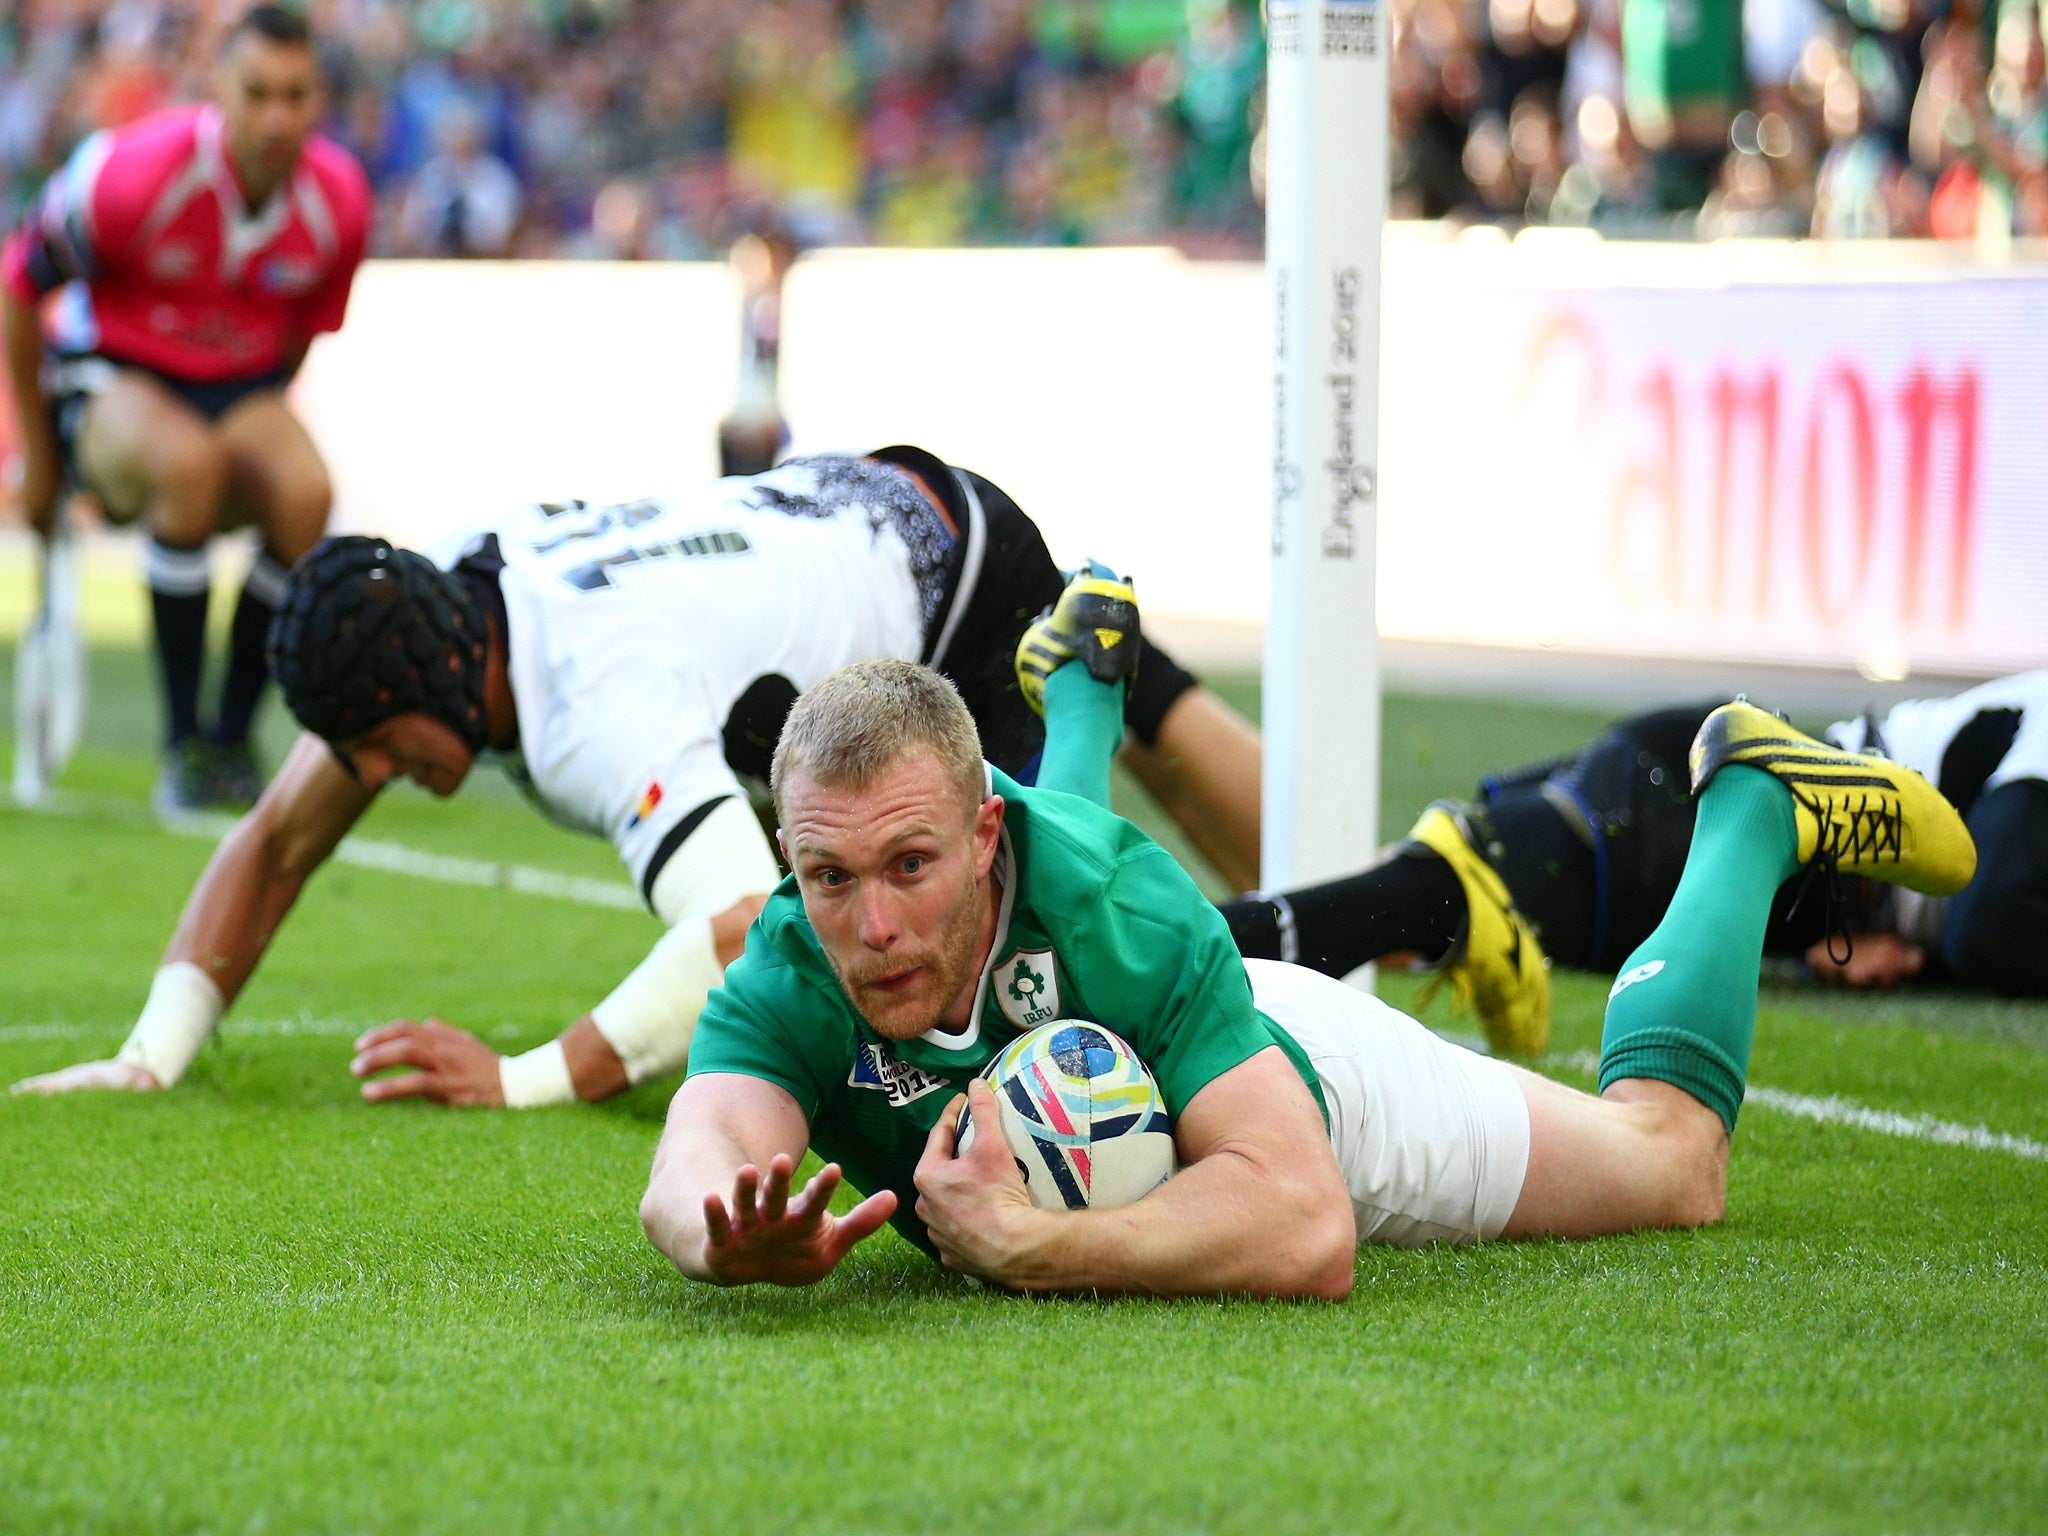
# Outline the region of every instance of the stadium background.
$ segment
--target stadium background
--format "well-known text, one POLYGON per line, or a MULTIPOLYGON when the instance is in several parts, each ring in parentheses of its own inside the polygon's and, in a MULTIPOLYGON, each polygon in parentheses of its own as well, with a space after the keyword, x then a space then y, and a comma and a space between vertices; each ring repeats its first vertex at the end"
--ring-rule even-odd
MULTIPOLYGON (((2036 1412, 2048 1370, 2048 1013, 1982 998, 1846 999, 1769 985, 1726 1228, 1619 1243, 1364 1256, 1348 1309, 1044 1307, 966 1294, 889 1240, 804 1297, 742 1297, 681 1287, 644 1246, 630 1212, 663 1105, 661 1084, 598 1111, 366 1117, 340 1067, 357 1030, 432 1003, 511 1051, 540 1042, 629 965, 650 937, 607 850, 542 826, 499 785, 480 784, 450 807, 387 794, 181 1090, 157 1102, 0 1105, 0 1528, 538 1529, 703 1524, 954 1530, 993 1523, 1103 1529, 1327 1530, 1369 1515, 1393 1529, 2037 1529, 2048 1497, 2036 1412), (965 1478, 957 1429, 917 1434, 944 1399, 991 1449, 965 1478)), ((1400 0, 1393 11, 1395 214, 1386 269, 1381 597, 1390 683, 1380 825, 1390 832, 1489 769, 1562 750, 1629 705, 1742 687, 1818 719, 2048 658, 2041 418, 2048 113, 2034 7, 1702 0, 1692 38, 1621 22, 1656 0, 1400 0)), ((1255 10, 1180 0, 570 3, 315 3, 340 134, 375 173, 380 241, 343 334, 320 342, 297 392, 340 485, 337 523, 421 537, 511 498, 622 494, 709 470, 740 357, 734 235, 778 226, 809 246, 789 282, 782 391, 799 448, 921 438, 1013 487, 1063 556, 1092 551, 1135 568, 1148 607, 1255 714, 1270 452, 1257 154, 1264 61, 1255 10)), ((9 1080, 115 1046, 208 845, 147 823, 156 724, 131 542, 96 537, 87 584, 95 690, 86 743, 52 816, 0 808, 0 1071, 9 1080)), ((24 0, 0 24, 0 166, 16 209, 83 132, 201 89, 226 5, 24 0)), ((1588 1084, 1605 983, 1563 976, 1551 1073, 1588 1084)), ((0 532, 0 678, 31 600, 29 542, 0 532)))
MULTIPOLYGON (((922 437, 1014 488, 1069 557, 1085 547, 1138 566, 1154 613, 1200 626, 1184 643, 1238 666, 1256 652, 1266 466, 1260 254, 1264 51, 1257 10, 1216 0, 528 3, 524 0, 326 0, 313 6, 336 133, 373 171, 383 256, 669 257, 652 272, 609 259, 507 269, 371 265, 342 336, 322 340, 297 391, 339 481, 337 525, 417 538, 532 494, 624 495, 713 467, 709 423, 733 400, 740 294, 720 257, 736 234, 774 228, 807 248, 788 289, 783 392, 800 450, 922 437)), ((1889 679, 1988 675, 2048 657, 2048 618, 2031 598, 2048 568, 2028 489, 2039 482, 2041 270, 2027 260, 2048 175, 2048 92, 2036 8, 1754 0, 1683 8, 1694 28, 1621 24, 1631 0, 1403 0, 1394 6, 1394 215, 1385 276, 1382 499, 1381 622, 1397 668, 1497 671, 1497 662, 1405 646, 1479 643, 1557 652, 1802 663, 1889 679), (1466 563, 1464 601, 1444 603, 1423 574, 1443 544, 1495 553, 1466 563), (1813 233, 1941 237, 1807 246, 1716 237, 1813 233)), ((0 165, 11 213, 84 133, 202 90, 230 6, 149 0, 30 0, 0 29, 0 165)))
MULTIPOLYGON (((663 0, 313 0, 334 99, 333 132, 369 166, 380 194, 379 253, 695 257, 720 251, 736 227, 771 207, 809 243, 1042 245, 1166 240, 1203 252, 1257 253, 1261 228, 1252 179, 1265 64, 1257 9, 1238 0, 663 0), (474 184, 495 210, 505 194, 491 170, 444 174, 472 160, 512 172, 517 218, 455 219, 419 191, 474 184)), ((1956 7, 1933 0, 1704 0, 1666 27, 1651 0, 1397 0, 1393 15, 1395 216, 1598 227, 1625 234, 1917 236, 1990 243, 2048 233, 2048 133, 2038 10, 2025 0, 1956 7)), ((0 25, 0 164, 16 206, 81 135, 202 89, 228 5, 195 0, 22 0, 0 25)))

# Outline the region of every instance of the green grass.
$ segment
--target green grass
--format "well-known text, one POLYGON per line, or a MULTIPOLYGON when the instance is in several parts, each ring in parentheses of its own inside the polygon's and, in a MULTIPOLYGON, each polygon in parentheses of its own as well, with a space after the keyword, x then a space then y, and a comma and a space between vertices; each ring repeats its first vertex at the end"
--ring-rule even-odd
MULTIPOLYGON (((1710 1232, 1418 1253, 1362 1250, 1354 1298, 1340 1307, 1023 1300, 970 1291, 886 1233, 813 1291, 726 1293, 682 1283, 641 1239, 634 1210, 671 1084, 650 1085, 607 1106, 510 1115, 360 1105, 344 1069, 355 1029, 433 1010, 517 1048, 540 1041, 598 997, 655 935, 650 917, 338 866, 316 880, 222 1035, 175 1094, 0 1103, 0 1531, 861 1530, 881 1531, 2038 1531, 2048 1524, 2048 1163, 1807 1122, 1753 1105, 1737 1142, 1728 1223, 1710 1232)), ((0 814, 0 1079, 111 1051, 125 1031, 207 845, 146 824, 151 708, 139 658, 98 657, 91 746, 66 782, 89 799, 74 815, 0 814)), ((1858 1000, 1769 988, 1752 1074, 1758 1084, 2048 1140, 2048 1008, 1955 997, 1858 1000)), ((1566 747, 1598 720, 1582 711, 1394 698, 1388 702, 1382 826, 1397 831, 1434 794, 1466 791, 1480 770, 1566 747)), ((609 850, 553 830, 505 793, 479 788, 446 805, 393 794, 364 831, 409 845, 618 878, 609 850)), ((1596 1045, 1604 985, 1559 976, 1556 1072, 1596 1045)))

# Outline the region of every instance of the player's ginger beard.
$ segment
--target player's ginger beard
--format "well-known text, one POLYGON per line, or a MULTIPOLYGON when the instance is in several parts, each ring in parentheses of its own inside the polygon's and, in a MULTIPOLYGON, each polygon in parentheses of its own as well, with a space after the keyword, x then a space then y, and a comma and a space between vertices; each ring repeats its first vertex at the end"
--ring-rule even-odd
POLYGON ((886 1039, 909 1040, 941 1027, 962 1028, 969 1022, 982 963, 994 943, 999 893, 993 869, 994 850, 982 838, 1000 837, 1001 801, 975 800, 931 782, 935 759, 911 752, 858 788, 820 784, 798 769, 781 809, 783 846, 794 864, 816 937, 843 993, 872 1028, 886 1039), (843 867, 857 879, 876 881, 893 907, 884 918, 886 949, 876 949, 863 935, 862 908, 845 906, 829 887, 813 887, 807 869, 843 867), (959 881, 958 887, 891 893, 888 869, 906 850, 931 848, 934 877, 942 872, 959 881), (878 990, 880 980, 915 970, 924 974, 905 978, 904 992, 878 990))
POLYGON ((970 881, 959 900, 948 910, 936 939, 913 950, 898 949, 869 963, 846 970, 827 952, 843 990, 870 1026, 886 1039, 911 1040, 941 1028, 958 1031, 967 1025, 983 961, 993 943, 997 892, 993 871, 987 879, 970 881), (932 1016, 908 1026, 902 1017, 877 1017, 863 1001, 876 978, 901 971, 907 963, 926 968, 934 979, 934 990, 941 1000, 932 1016))

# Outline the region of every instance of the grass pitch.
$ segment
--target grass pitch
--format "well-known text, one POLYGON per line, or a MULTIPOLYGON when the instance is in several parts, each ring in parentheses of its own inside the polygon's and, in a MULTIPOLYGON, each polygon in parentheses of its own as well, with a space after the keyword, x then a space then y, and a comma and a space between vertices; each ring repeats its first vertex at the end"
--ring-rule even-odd
MULTIPOLYGON (((225 1030, 174 1094, 0 1103, 0 1531, 686 1530, 1057 1531, 2041 1531, 2048 1515, 2048 1009, 1960 997, 1851 999, 1767 989, 1752 1080, 1830 1119, 1752 1103, 1734 1153, 1729 1221, 1712 1232, 1415 1253, 1362 1250, 1355 1296, 1344 1306, 1024 1300, 971 1291, 887 1233, 811 1291, 726 1293, 682 1283, 642 1240, 634 1212, 671 1083, 595 1108, 490 1113, 360 1105, 344 1069, 355 1032, 391 1017, 438 1012, 519 1050, 579 1014, 642 954, 657 930, 645 915, 346 866, 315 881, 225 1030), (2004 1135, 2003 1149, 1939 1143, 1936 1121, 2004 1135)), ((151 705, 139 656, 98 657, 93 731, 63 815, 0 811, 0 1079, 111 1052, 125 1033, 207 845, 146 821, 151 705)), ((1390 699, 1383 828, 1493 767, 1569 746, 1598 722, 1587 712, 1390 699)), ((504 793, 481 785, 446 806, 400 791, 378 806, 364 835, 412 847, 618 880, 608 848, 554 831, 504 793)), ((1554 1072, 1585 1085, 1605 987, 1560 974, 1554 1072)))

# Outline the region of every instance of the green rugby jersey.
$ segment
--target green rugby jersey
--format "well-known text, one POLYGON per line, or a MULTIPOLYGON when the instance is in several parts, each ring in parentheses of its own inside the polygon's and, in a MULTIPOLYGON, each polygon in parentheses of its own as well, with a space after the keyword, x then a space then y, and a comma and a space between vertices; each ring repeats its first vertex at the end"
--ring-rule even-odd
POLYGON ((1080 797, 1023 787, 992 769, 992 783, 1007 805, 996 869, 1001 894, 998 927, 967 1031, 890 1043, 876 1034, 844 996, 803 910, 793 876, 780 884, 700 1016, 690 1051, 690 1072, 733 1072, 765 1079, 789 1091, 810 1120, 812 1149, 843 1166, 849 1182, 866 1193, 892 1188, 900 1197, 894 1225, 929 1252, 924 1226, 914 1215, 913 1171, 940 1111, 1012 1038, 1051 1019, 1080 1018, 1102 1023, 1126 1039, 1150 1067, 1174 1116, 1211 1080, 1270 1046, 1279 1045, 1322 1106, 1321 1084, 1293 1038, 1255 1009, 1244 965, 1221 915, 1168 853, 1132 824, 1080 797))

